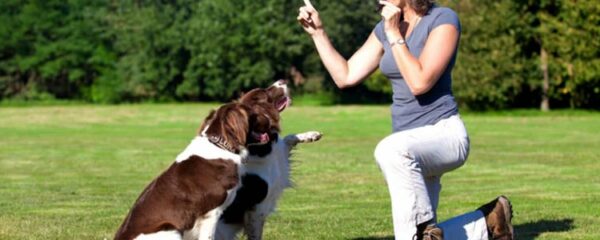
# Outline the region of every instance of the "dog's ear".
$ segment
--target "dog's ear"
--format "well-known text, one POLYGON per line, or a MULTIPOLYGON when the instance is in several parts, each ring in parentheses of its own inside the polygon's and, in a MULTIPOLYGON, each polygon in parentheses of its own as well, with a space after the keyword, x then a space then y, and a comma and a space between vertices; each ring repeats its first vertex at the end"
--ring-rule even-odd
POLYGON ((248 135, 250 131, 250 109, 245 105, 237 103, 233 106, 227 113, 223 119, 222 131, 223 131, 226 141, 230 143, 234 147, 240 150, 246 145, 248 135))
POLYGON ((216 110, 212 109, 214 110, 211 110, 208 116, 206 117, 201 125, 198 130, 198 135, 201 135, 211 123, 213 120, 215 116, 216 110))
POLYGON ((249 119, 251 110, 245 105, 237 103, 229 103, 219 108, 215 114, 214 118, 211 122, 206 131, 206 135, 209 137, 216 137, 222 139, 226 145, 234 149, 229 150, 241 151, 246 144, 250 126, 249 119))

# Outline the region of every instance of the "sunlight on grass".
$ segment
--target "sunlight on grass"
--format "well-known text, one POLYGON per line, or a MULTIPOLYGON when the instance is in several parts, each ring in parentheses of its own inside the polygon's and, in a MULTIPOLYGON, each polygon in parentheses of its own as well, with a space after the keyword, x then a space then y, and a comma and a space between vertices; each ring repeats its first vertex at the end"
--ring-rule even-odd
MULTIPOLYGON (((0 107, 0 233, 0 239, 110 239, 135 199, 149 181, 165 169, 189 142, 206 115, 215 105, 198 104, 95 106, 82 105, 31 107, 0 107)), ((600 222, 600 131, 600 113, 586 112, 541 114, 519 111, 491 114, 463 114, 473 145, 466 166, 444 176, 439 215, 441 220, 475 209, 500 194, 506 194, 513 200, 516 215, 514 221, 520 239, 595 239, 600 237, 595 228, 600 222)), ((383 238, 393 236, 388 195, 384 180, 373 158, 373 149, 379 140, 391 132, 388 106, 294 106, 283 112, 283 133, 317 130, 325 134, 319 143, 303 144, 294 151, 292 168, 295 187, 286 191, 275 214, 267 221, 265 239, 340 239, 383 238)))

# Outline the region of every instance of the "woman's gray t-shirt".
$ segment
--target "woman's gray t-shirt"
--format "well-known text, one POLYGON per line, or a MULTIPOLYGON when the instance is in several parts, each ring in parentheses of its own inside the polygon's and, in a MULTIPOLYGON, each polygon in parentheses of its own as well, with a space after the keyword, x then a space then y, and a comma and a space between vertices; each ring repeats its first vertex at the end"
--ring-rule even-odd
MULTIPOLYGON (((379 67, 381 71, 391 82, 393 90, 393 102, 391 106, 393 131, 395 132, 433 124, 458 113, 457 105, 451 91, 451 73, 455 63, 457 53, 456 48, 453 56, 446 69, 432 88, 425 94, 414 96, 407 85, 398 68, 390 48, 390 44, 385 34, 383 20, 375 26, 374 32, 377 37, 384 47, 384 54, 380 62, 379 67)), ((414 57, 419 58, 430 33, 435 27, 446 24, 452 24, 460 33, 461 27, 457 14, 452 9, 436 6, 434 6, 419 22, 405 41, 410 52, 414 57)))

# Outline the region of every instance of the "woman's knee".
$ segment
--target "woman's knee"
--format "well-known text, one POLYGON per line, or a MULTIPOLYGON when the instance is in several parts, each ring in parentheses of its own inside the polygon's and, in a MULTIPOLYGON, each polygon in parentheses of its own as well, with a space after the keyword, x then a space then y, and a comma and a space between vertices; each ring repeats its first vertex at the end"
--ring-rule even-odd
POLYGON ((385 155, 386 157, 386 152, 390 151, 389 150, 389 146, 388 148, 386 141, 385 143, 385 139, 384 139, 380 141, 375 148, 374 153, 374 157, 377 163, 380 164, 382 163, 380 163, 383 159, 385 155))
POLYGON ((374 156, 376 161, 380 166, 384 166, 393 162, 397 163, 403 160, 400 159, 404 155, 408 155, 402 152, 407 152, 403 142, 392 140, 389 136, 380 141, 377 145, 374 151, 374 156))

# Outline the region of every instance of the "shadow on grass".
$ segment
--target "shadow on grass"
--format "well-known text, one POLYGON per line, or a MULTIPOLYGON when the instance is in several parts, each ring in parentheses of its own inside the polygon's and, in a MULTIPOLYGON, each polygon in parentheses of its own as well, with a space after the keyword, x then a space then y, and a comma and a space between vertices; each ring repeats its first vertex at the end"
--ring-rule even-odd
POLYGON ((573 223, 574 219, 561 219, 557 220, 541 220, 534 222, 526 223, 513 226, 517 239, 521 240, 532 240, 534 239, 543 233, 550 232, 565 232, 574 229, 573 223))
MULTIPOLYGON (((543 233, 552 232, 565 232, 574 229, 573 223, 573 219, 561 219, 559 220, 541 220, 534 222, 527 223, 516 225, 514 227, 515 234, 517 239, 522 240, 532 240, 536 238, 543 233)), ((392 236, 388 236, 386 237, 363 237, 353 238, 350 240, 392 240, 395 238, 392 236)))

